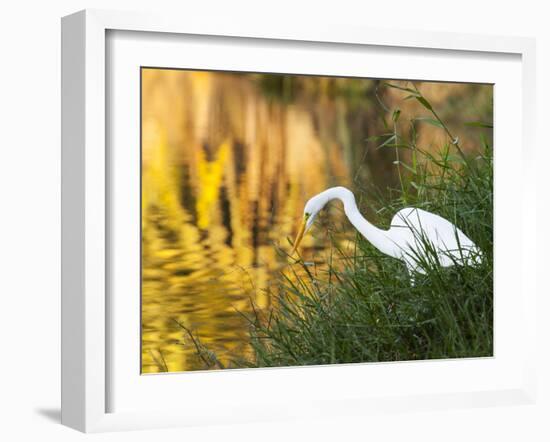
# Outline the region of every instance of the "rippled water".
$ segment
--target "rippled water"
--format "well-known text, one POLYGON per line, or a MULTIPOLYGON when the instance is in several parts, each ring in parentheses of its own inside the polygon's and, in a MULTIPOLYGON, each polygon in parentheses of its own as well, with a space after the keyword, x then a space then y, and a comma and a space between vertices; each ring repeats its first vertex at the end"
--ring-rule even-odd
MULTIPOLYGON (((384 188, 395 183, 394 151, 373 149, 366 155, 366 137, 383 131, 384 127, 371 127, 379 110, 372 98, 378 83, 374 81, 248 74, 233 74, 176 70, 142 69, 142 369, 143 373, 205 369, 231 365, 231 359, 248 358, 246 314, 252 314, 251 301, 260 310, 269 308, 288 264, 278 249, 288 249, 287 239, 296 233, 305 200, 332 185, 353 186, 354 182, 366 181, 384 188), (220 364, 210 364, 197 355, 194 342, 179 324, 191 330, 205 346, 216 354, 220 364)), ((306 257, 317 262, 316 270, 321 271, 329 242, 324 228, 304 239, 306 257)), ((338 223, 340 212, 333 208, 329 217, 338 223)), ((344 228, 337 240, 344 242, 348 235, 344 228)))

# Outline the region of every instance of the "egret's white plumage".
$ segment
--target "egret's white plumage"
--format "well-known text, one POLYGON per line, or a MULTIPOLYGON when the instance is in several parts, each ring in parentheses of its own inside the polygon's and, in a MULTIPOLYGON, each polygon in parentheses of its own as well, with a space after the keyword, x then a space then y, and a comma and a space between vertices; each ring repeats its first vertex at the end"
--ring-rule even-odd
POLYGON ((425 273, 422 267, 422 262, 433 262, 434 258, 440 266, 447 267, 457 264, 466 265, 472 265, 480 262, 481 254, 478 247, 461 231, 452 223, 438 215, 416 208, 405 208, 398 211, 392 219, 390 228, 386 230, 376 227, 363 217, 357 207, 353 193, 345 187, 334 187, 326 190, 312 197, 306 204, 304 210, 304 219, 297 235, 291 255, 295 252, 304 234, 311 226, 317 214, 331 200, 340 200, 343 204, 345 214, 355 228, 382 253, 403 261, 414 278, 414 272, 425 273))

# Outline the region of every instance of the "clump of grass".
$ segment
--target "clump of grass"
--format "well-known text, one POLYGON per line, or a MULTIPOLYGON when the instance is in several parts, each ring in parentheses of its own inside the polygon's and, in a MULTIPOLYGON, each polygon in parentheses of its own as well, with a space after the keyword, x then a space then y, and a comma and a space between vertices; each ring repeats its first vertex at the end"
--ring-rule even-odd
POLYGON ((197 355, 200 359, 202 363, 204 368, 209 369, 215 368, 222 369, 226 369, 225 365, 221 362, 216 353, 203 344, 200 339, 198 335, 191 330, 182 323, 174 319, 174 321, 178 327, 179 327, 188 335, 192 342, 195 349, 197 355))
POLYGON ((395 166, 399 168, 399 188, 392 191, 389 201, 361 201, 375 210, 375 223, 388 226, 391 217, 401 208, 413 206, 439 214, 453 223, 477 244, 483 255, 479 265, 443 268, 434 263, 425 263, 425 275, 418 275, 413 286, 403 263, 382 254, 360 235, 356 236, 354 252, 350 253, 334 245, 328 258, 329 268, 324 278, 315 277, 307 264, 299 263, 302 271, 295 270, 276 294, 276 306, 265 314, 255 310, 250 322, 250 334, 254 357, 243 365, 254 367, 313 365, 342 363, 492 356, 493 349, 493 227, 492 149, 482 138, 479 156, 464 155, 459 143, 424 96, 414 86, 410 88, 388 85, 402 90, 425 107, 431 116, 409 121, 411 128, 406 135, 399 134, 396 123, 401 113, 395 111, 387 133, 380 137, 380 146, 397 150, 395 166), (416 146, 416 124, 433 124, 446 131, 449 141, 435 155, 416 146))

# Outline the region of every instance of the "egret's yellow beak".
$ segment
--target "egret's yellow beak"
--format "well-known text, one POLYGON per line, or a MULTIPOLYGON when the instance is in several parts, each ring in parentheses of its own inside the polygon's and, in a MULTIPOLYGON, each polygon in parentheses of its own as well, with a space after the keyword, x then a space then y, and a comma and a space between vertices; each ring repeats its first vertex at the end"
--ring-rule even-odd
POLYGON ((293 248, 290 254, 290 256, 294 255, 304 235, 306 228, 308 216, 304 216, 304 218, 299 229, 296 237, 293 244, 293 248))

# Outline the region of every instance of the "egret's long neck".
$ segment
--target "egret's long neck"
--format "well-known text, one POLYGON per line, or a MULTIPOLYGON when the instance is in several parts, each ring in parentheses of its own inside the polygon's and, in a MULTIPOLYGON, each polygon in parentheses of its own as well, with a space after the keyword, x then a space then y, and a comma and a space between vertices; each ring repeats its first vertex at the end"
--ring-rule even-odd
POLYGON ((395 244, 387 235, 387 231, 380 229, 372 224, 362 216, 357 207, 354 195, 351 191, 343 187, 336 187, 325 190, 327 202, 334 199, 339 199, 343 203, 345 214, 354 227, 374 246, 383 253, 395 257, 397 252, 395 244))

